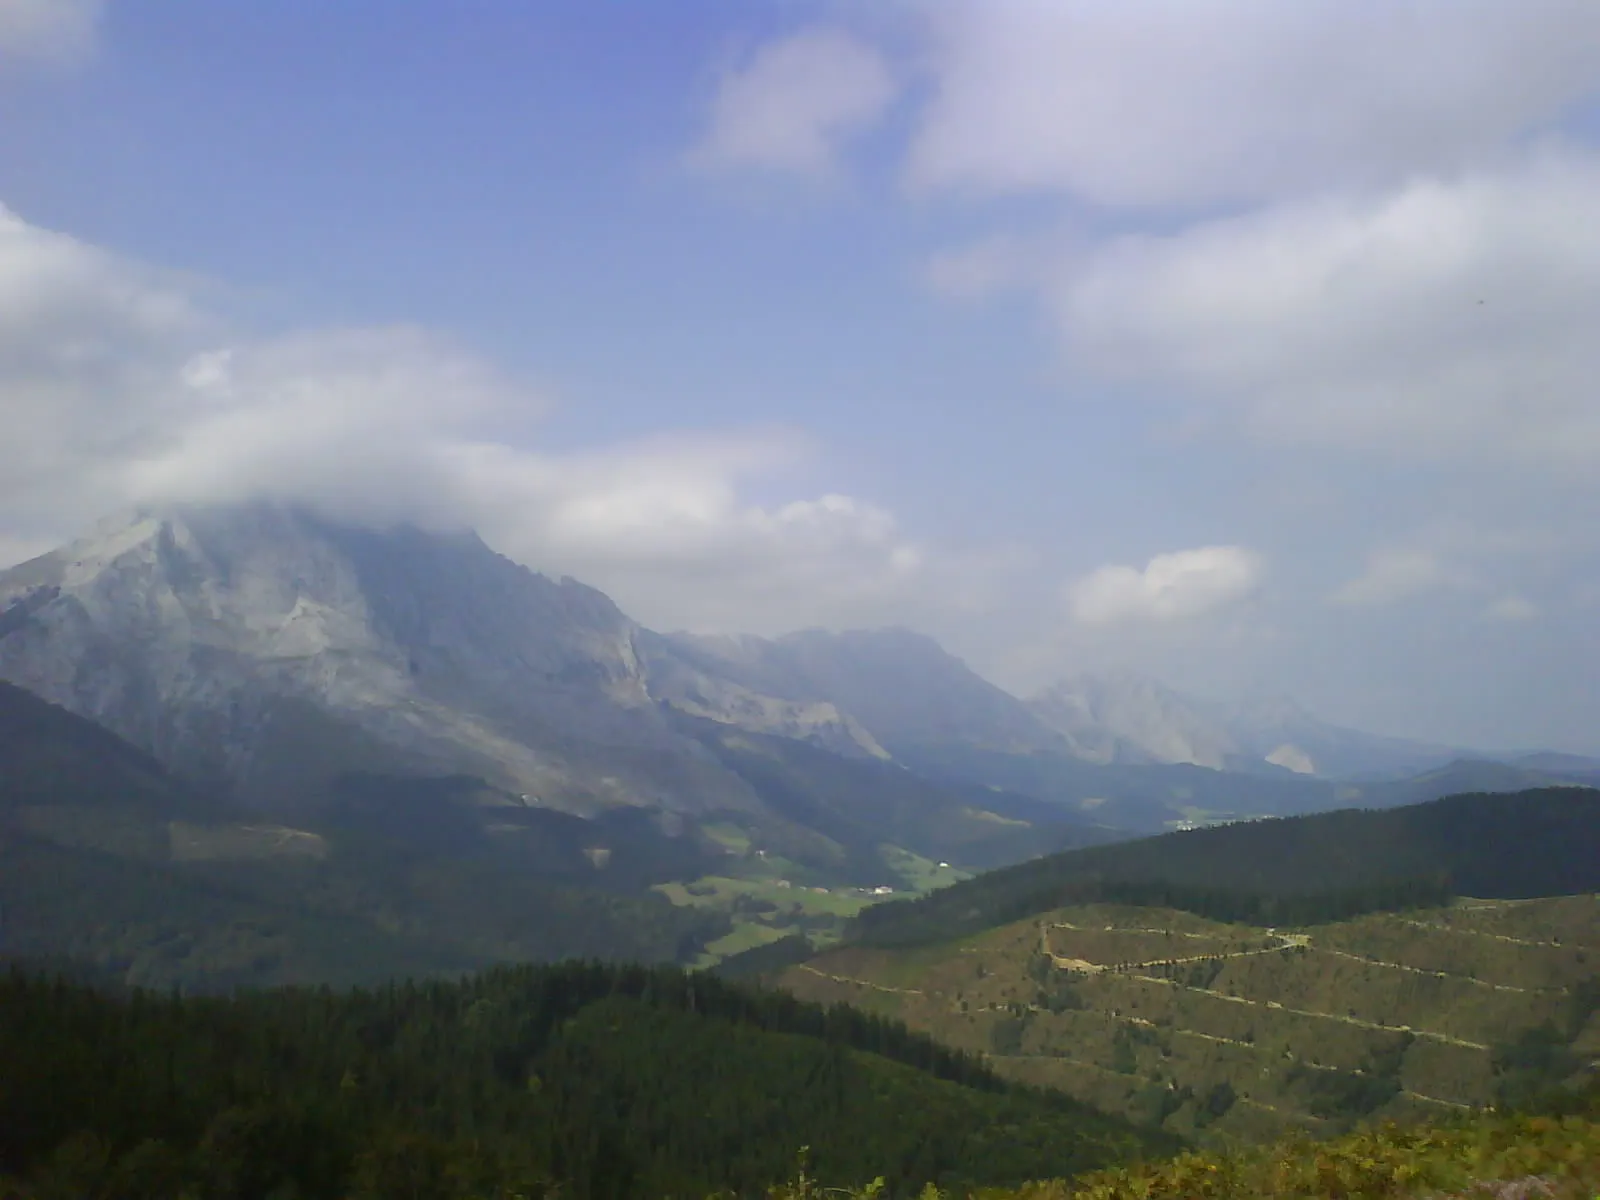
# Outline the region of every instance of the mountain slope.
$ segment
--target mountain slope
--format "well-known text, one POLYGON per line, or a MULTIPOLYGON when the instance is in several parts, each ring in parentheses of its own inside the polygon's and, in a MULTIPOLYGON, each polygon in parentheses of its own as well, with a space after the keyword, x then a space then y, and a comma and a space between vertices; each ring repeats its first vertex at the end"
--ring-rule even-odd
POLYGON ((1103 825, 1134 833, 1151 833, 1261 817, 1294 816, 1352 806, 1380 808, 1419 803, 1467 791, 1511 792, 1541 787, 1591 784, 1592 778, 1581 773, 1540 771, 1504 763, 1462 759, 1413 777, 1374 781, 1342 781, 1301 774, 1269 765, 1250 770, 1218 770, 1187 763, 1095 764, 1065 753, 1006 754, 957 745, 918 748, 903 755, 904 764, 928 778, 942 782, 959 781, 1029 795, 1086 815, 1103 825))
POLYGON ((629 808, 593 821, 515 805, 477 780, 349 776, 315 819, 291 824, 251 817, 171 776, 158 763, 93 724, 9 685, 0 684, 0 952, 9 957, 76 959, 122 981, 208 990, 286 982, 358 983, 405 975, 455 972, 502 959, 547 959, 573 955, 654 960, 690 959, 728 927, 723 917, 677 908, 644 889, 663 878, 694 877, 718 859, 716 848, 691 831, 665 832, 651 814, 629 808))
MULTIPOLYGON (((672 811, 695 821, 731 820, 743 829, 772 832, 794 818, 775 810, 740 773, 753 763, 719 752, 697 720, 867 763, 889 759, 873 729, 896 738, 958 736, 1009 744, 1048 737, 1016 702, 923 639, 904 634, 802 635, 772 643, 715 643, 659 637, 629 621, 603 594, 570 580, 552 581, 496 555, 471 534, 439 534, 404 526, 374 531, 333 523, 306 511, 265 504, 230 508, 179 508, 108 523, 90 537, 0 575, 0 675, 106 726, 180 773, 261 813, 304 820, 342 803, 337 782, 345 776, 471 776, 521 806, 594 816, 619 807, 672 811)), ((901 804, 944 806, 951 790, 899 771, 891 776, 901 804)), ((1062 844, 1047 833, 1038 840, 1009 836, 1012 861, 1062 844)), ((815 758, 814 788, 851 769, 815 758)), ((1040 810, 1055 825, 1083 824, 1072 813, 1040 810)), ((815 812, 830 800, 816 793, 807 802, 815 812)))
POLYGON ((1261 1141, 1295 1131, 1328 1137, 1360 1121, 1438 1119, 1480 1105, 1509 1106, 1582 1080, 1600 1060, 1600 904, 1592 894, 1525 901, 1481 901, 1292 928, 1214 921, 1159 906, 1069 905, 955 941, 908 949, 841 947, 779 972, 779 983, 809 1001, 851 1003, 904 1021, 957 1049, 987 1052, 997 1071, 1019 1081, 1060 1088, 1097 1107, 1203 1142, 1261 1141))
POLYGON ((992 872, 914 900, 867 909, 858 920, 860 936, 885 945, 954 938, 1073 902, 1101 899, 1172 905, 1222 919, 1317 920, 1457 893, 1490 898, 1512 898, 1600 891, 1600 788, 1550 788, 1520 793, 1455 795, 1434 802, 1378 811, 1350 810, 1202 829, 1067 852, 992 872))
POLYGON ((825 702, 851 717, 883 749, 897 757, 920 746, 955 744, 1019 753, 1065 748, 1061 737, 1050 730, 1021 701, 988 682, 928 637, 902 629, 838 631, 808 630, 773 639, 672 636, 665 641, 673 654, 704 672, 771 696, 825 702))
POLYGON ((895 763, 866 758, 847 759, 795 740, 755 733, 685 716, 677 718, 679 726, 700 740, 721 763, 747 782, 768 810, 798 828, 822 835, 828 845, 809 852, 797 848, 790 856, 813 867, 823 867, 833 856, 832 872, 857 884, 875 884, 886 878, 880 847, 891 844, 933 860, 953 860, 975 870, 1015 862, 1046 850, 1110 840, 1115 836, 1076 811, 1027 796, 970 784, 930 782, 895 763))
POLYGON ((1189 763, 1221 770, 1239 755, 1239 747, 1225 723, 1198 703, 1148 677, 1127 671, 1104 674, 1082 674, 1063 680, 1031 698, 1027 705, 1040 719, 1067 738, 1076 757, 1100 764, 1189 763))

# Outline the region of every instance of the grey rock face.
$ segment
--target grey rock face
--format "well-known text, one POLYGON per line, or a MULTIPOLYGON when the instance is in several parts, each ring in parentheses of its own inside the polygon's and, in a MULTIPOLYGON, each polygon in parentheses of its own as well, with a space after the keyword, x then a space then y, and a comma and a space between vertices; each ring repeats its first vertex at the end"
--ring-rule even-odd
POLYGON ((270 770, 273 753, 323 752, 328 770, 401 766, 473 771, 552 806, 585 811, 614 804, 647 803, 689 808, 748 804, 746 790, 665 723, 652 698, 634 645, 641 631, 602 594, 570 580, 551 581, 493 553, 472 534, 442 535, 406 528, 377 532, 330 524, 304 512, 265 504, 240 508, 170 510, 107 522, 88 537, 0 576, 0 676, 94 720, 192 774, 230 780, 248 797, 270 770))
POLYGON ((1099 763, 1190 763, 1222 770, 1240 749, 1225 721, 1206 706, 1133 671, 1101 675, 1083 674, 1061 681, 1029 701, 1032 711, 1071 742, 1078 756, 1099 763))
POLYGON ((890 758, 889 754, 860 722, 828 700, 808 696, 804 688, 784 688, 780 680, 777 689, 791 694, 775 696, 739 680, 740 672, 731 671, 714 655, 706 655, 695 639, 665 637, 644 631, 639 643, 652 696, 680 711, 750 731, 808 742, 846 757, 890 758))

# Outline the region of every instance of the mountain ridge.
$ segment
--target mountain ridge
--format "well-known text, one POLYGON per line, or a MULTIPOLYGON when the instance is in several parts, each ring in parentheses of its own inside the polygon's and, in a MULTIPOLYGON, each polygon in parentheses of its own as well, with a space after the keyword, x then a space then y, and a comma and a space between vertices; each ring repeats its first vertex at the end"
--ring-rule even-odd
MULTIPOLYGON (((676 713, 815 746, 832 753, 1017 791, 1013 783, 939 765, 953 754, 993 760, 1008 777, 1052 761, 1075 778, 1087 766, 1156 767, 1190 764, 1284 782, 1284 797, 1266 808, 1182 799, 1189 783, 1140 783, 1130 828, 1147 829, 1206 810, 1243 815, 1284 810, 1294 783, 1358 765, 1381 777, 1444 764, 1442 749, 1321 724, 1290 701, 1232 707, 1196 699, 1130 672, 1075 677, 1026 702, 999 688, 926 636, 904 629, 804 630, 774 638, 658 634, 632 620, 601 592, 569 578, 553 579, 499 556, 471 531, 349 525, 301 508, 268 503, 147 509, 102 522, 90 535, 0 574, 0 675, 109 728, 169 765, 256 808, 295 807, 340 772, 468 773, 537 805, 591 816, 617 806, 755 814, 763 807, 749 785, 671 718, 676 713)), ((1259 787, 1227 773, 1198 790, 1236 792, 1259 787)), ((1067 802, 1076 811, 1098 795, 1091 785, 1067 802)), ((1114 824, 1120 801, 1094 818, 1114 824)), ((1058 803, 1057 788, 1031 792, 1058 803)))

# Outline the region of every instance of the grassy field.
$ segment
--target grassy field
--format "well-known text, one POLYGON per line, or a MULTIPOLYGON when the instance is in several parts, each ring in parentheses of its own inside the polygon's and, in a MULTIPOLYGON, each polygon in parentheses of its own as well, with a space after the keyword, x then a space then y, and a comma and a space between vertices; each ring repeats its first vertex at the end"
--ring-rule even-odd
POLYGON ((891 896, 875 895, 870 889, 799 884, 793 877, 803 872, 779 856, 752 852, 748 838, 736 826, 707 826, 705 831, 730 850, 730 874, 706 876, 689 882, 667 882, 654 888, 674 904, 729 913, 734 922, 734 931, 708 945, 697 966, 711 966, 722 959, 793 933, 805 933, 819 949, 837 942, 847 921, 867 906, 895 896, 920 894, 967 878, 967 873, 894 846, 883 847, 886 885, 895 888, 891 896))
MULTIPOLYGON (((1581 896, 1525 902, 1463 902, 1447 909, 1376 915, 1298 930, 1229 925, 1170 910, 1101 905, 1064 909, 958 942, 904 951, 842 946, 783 974, 780 983, 808 999, 845 1001, 895 1015, 957 1047, 987 1054, 1002 1072, 1021 1081, 1061 1088, 1091 1103, 1211 1144, 1254 1143, 1297 1131, 1328 1137, 1359 1119, 1437 1117, 1490 1104, 1504 1078, 1495 1069, 1496 1046, 1543 1022, 1564 1031, 1573 1014, 1574 990, 1600 974, 1600 899, 1581 896)), ((1590 1011, 1561 1053, 1600 1059, 1600 1016, 1590 1011)))
POLYGON ((789 884, 777 879, 755 879, 724 876, 706 876, 688 883, 673 882, 657 885, 656 889, 676 904, 728 910, 739 913, 741 900, 748 902, 747 907, 772 906, 772 919, 790 916, 829 916, 845 918, 853 916, 873 898, 848 889, 823 889, 789 884))
POLYGON ((921 894, 939 888, 945 887, 971 877, 971 873, 920 856, 898 847, 886 846, 882 852, 886 864, 904 886, 905 890, 913 894, 921 894))

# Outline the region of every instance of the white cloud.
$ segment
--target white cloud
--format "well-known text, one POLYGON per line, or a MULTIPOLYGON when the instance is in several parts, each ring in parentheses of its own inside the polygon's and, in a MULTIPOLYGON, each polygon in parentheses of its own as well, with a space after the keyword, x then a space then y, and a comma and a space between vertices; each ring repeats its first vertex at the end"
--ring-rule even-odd
POLYGON ((8 59, 32 60, 53 63, 68 63, 80 60, 92 52, 104 0, 0 0, 0 66, 8 59))
POLYGON ((1216 0, 1202 5, 1180 0, 1105 3, 1100 0, 954 0, 929 9, 934 93, 912 151, 910 174, 919 185, 960 187, 983 193, 1054 190, 1110 205, 1186 206, 1269 197, 1328 184, 1383 183, 1420 171, 1451 170, 1476 161, 1600 89, 1600 29, 1591 0, 1419 0, 1401 5, 1375 0, 1216 0))
POLYGON ((0 542, 0 557, 16 560, 75 533, 107 512, 141 502, 276 499, 305 503, 347 520, 476 526, 497 547, 538 569, 573 575, 613 593, 624 608, 650 623, 767 632, 808 624, 874 623, 894 619, 909 599, 952 591, 947 563, 904 533, 891 513, 861 499, 834 493, 757 504, 744 495, 752 480, 771 492, 778 473, 806 451, 804 439, 786 430, 667 436, 580 453, 550 454, 496 432, 538 416, 548 401, 446 339, 415 328, 323 330, 265 339, 222 330, 172 281, 60 234, 43 231, 0 209, 0 542))
POLYGON ((1246 597, 1258 588, 1264 571, 1260 556, 1241 546, 1217 545, 1156 555, 1141 569, 1125 565, 1105 565, 1072 585, 1067 593, 1075 619, 1087 624, 1102 624, 1125 620, 1170 621, 1211 612, 1246 597))
POLYGON ((1548 149, 1514 168, 1415 182, 1377 197, 1317 199, 1196 225, 1166 237, 1132 236, 1115 239, 1086 261, 1063 267, 1052 298, 1074 360, 1082 367, 1156 391, 1222 407, 1259 435, 1292 442, 1343 446, 1395 457, 1564 466, 1587 478, 1600 448, 1600 287, 1600 222, 1600 159, 1572 150, 1548 149))
POLYGON ((712 109, 711 126, 694 157, 707 165, 751 167, 810 175, 827 175, 834 167, 841 142, 878 121, 895 95, 896 85, 882 54, 847 32, 828 28, 811 28, 762 46, 748 60, 723 75, 712 109))
POLYGON ((1458 586, 1468 581, 1459 571, 1450 567, 1437 555, 1428 551, 1405 549, 1383 549, 1372 554, 1362 575, 1345 583, 1331 597, 1335 603, 1354 606, 1383 606, 1443 587, 1458 586))
POLYGON ((15 528, 16 523, 45 519, 43 510, 65 511, 82 521, 122 499, 115 476, 126 461, 148 452, 183 405, 170 384, 171 363, 213 330, 180 287, 154 273, 65 236, 39 229, 0 206, 0 406, 7 436, 0 438, 0 511, 6 512, 13 536, 39 536, 39 530, 15 528))

